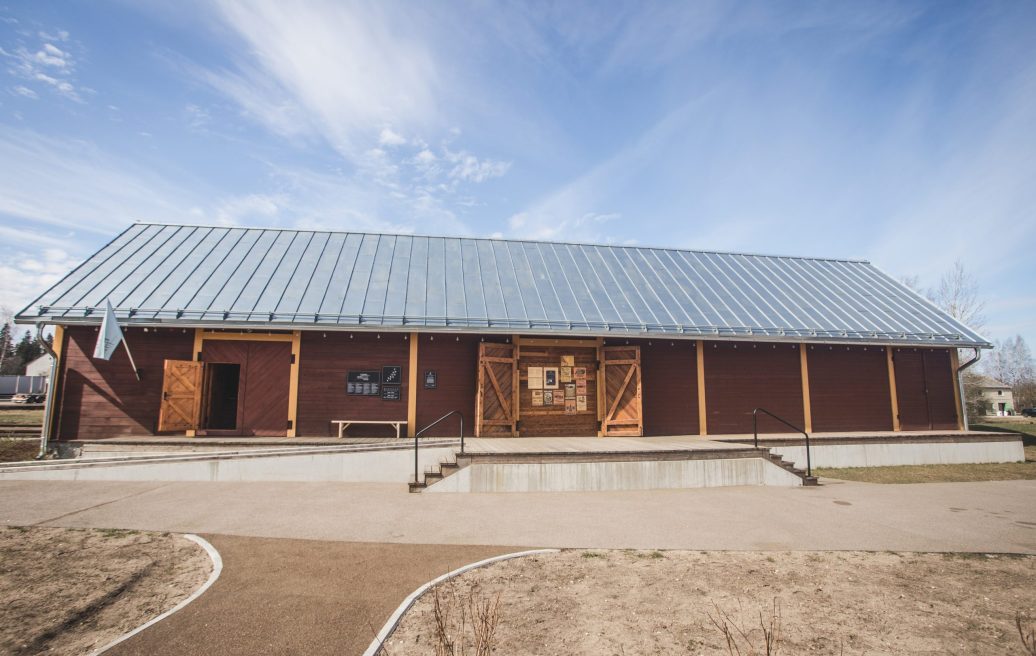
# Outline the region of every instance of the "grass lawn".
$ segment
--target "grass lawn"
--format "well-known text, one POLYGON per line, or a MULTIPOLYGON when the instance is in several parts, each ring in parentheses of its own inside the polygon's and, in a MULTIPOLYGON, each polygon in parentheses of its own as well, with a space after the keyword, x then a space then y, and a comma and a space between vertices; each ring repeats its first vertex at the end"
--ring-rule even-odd
POLYGON ((42 424, 43 418, 43 409, 4 408, 0 410, 0 427, 12 425, 38 425, 42 424))
POLYGON ((875 467, 814 469, 814 474, 820 477, 871 483, 892 483, 970 482, 1008 480, 1036 480, 1036 445, 1025 446, 1025 463, 1013 463, 897 466, 875 467))
POLYGON ((1036 444, 1036 418, 1015 418, 1007 419, 1006 418, 984 418, 979 422, 971 423, 971 429, 980 431, 984 430, 989 431, 1005 431, 1014 432, 1022 434, 1026 444, 1029 445, 1036 444))

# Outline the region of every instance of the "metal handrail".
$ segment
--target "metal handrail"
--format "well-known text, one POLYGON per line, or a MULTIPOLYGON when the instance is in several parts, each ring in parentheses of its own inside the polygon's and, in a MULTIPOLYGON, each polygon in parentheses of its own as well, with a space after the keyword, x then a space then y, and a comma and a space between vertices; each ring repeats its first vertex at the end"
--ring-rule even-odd
POLYGON ((806 473, 807 477, 812 476, 811 469, 811 461, 810 440, 809 435, 805 430, 794 425, 782 418, 762 408, 757 407, 753 411, 753 422, 754 444, 755 448, 759 448, 758 439, 758 413, 761 412, 782 423, 792 429, 803 434, 805 438, 806 456, 806 473))
POLYGON ((415 433, 414 440, 414 470, 415 474, 414 479, 415 484, 419 482, 419 444, 418 439, 422 433, 433 427, 442 421, 455 414, 459 416, 460 424, 460 434, 461 444, 460 455, 463 456, 465 444, 464 439, 464 420, 463 415, 460 411, 454 410, 444 415, 415 433))

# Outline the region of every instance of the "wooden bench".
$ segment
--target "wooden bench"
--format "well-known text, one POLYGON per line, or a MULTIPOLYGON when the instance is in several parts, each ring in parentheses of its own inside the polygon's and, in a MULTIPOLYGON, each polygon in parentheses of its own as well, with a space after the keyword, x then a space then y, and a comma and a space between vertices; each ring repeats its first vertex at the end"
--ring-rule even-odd
POLYGON ((355 424, 370 425, 390 425, 394 427, 396 431, 396 438, 400 437, 401 426, 407 424, 406 420, 396 421, 368 420, 332 420, 331 423, 338 425, 338 437, 342 438, 346 429, 351 425, 355 424))

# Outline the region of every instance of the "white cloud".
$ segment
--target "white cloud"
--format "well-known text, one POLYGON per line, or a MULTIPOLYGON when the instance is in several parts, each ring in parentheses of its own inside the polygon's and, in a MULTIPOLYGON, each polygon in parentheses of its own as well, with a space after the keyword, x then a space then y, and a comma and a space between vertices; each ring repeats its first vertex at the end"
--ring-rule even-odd
POLYGON ((77 265, 82 259, 70 255, 60 248, 46 248, 37 252, 19 250, 4 252, 0 262, 0 304, 15 311, 19 311, 46 289, 53 285, 77 265))
POLYGON ((492 178, 503 176, 510 168, 511 163, 486 159, 480 159, 466 151, 454 152, 447 150, 445 154, 445 160, 455 165, 449 170, 449 178, 480 183, 492 178))
MULTIPOLYGON (((28 83, 41 83, 60 95, 76 102, 83 102, 82 94, 74 82, 75 60, 68 50, 57 47, 54 42, 68 41, 68 32, 62 31, 55 35, 39 32, 40 43, 31 47, 22 42, 11 52, 0 47, 0 55, 9 60, 9 74, 28 83)), ((13 90, 20 95, 34 99, 39 97, 36 91, 23 84, 16 86, 13 90)))
POLYGON ((38 94, 34 91, 24 86, 19 85, 13 88, 14 93, 21 96, 32 99, 38 99, 38 94))
POLYGON ((215 211, 216 221, 222 225, 236 225, 247 224, 257 219, 268 224, 277 216, 282 206, 288 201, 285 195, 254 194, 233 197, 220 202, 215 211))
POLYGON ((383 128, 379 135, 379 144, 390 146, 399 146, 407 143, 405 138, 389 128, 383 128))

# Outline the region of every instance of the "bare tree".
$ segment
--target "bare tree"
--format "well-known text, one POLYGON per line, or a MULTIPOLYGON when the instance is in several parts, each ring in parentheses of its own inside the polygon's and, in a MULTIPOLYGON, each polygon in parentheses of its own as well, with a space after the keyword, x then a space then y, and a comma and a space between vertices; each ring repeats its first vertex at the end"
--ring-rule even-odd
MULTIPOLYGON (((962 261, 957 259, 949 271, 942 276, 936 286, 928 292, 929 299, 938 307, 957 320, 975 330, 981 330, 985 324, 985 301, 980 298, 978 280, 966 270, 962 261)), ((903 284, 909 284, 905 278, 903 284)))
POLYGON ((1030 349, 1020 334, 1015 337, 996 341, 994 350, 987 359, 984 369, 991 376, 1013 388, 1019 387, 1036 379, 1036 370, 1030 349))

